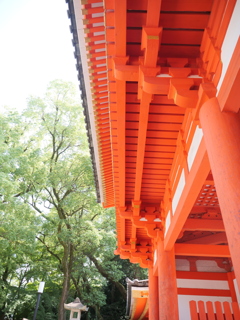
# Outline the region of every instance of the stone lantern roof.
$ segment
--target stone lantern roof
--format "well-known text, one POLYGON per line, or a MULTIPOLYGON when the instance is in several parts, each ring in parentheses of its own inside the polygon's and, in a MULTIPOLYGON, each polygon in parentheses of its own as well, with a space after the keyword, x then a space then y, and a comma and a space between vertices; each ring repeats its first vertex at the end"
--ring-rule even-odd
POLYGON ((77 310, 84 311, 88 311, 88 310, 87 306, 84 306, 81 302, 79 298, 76 298, 74 301, 68 304, 64 304, 64 308, 67 310, 71 310, 72 311, 77 310))

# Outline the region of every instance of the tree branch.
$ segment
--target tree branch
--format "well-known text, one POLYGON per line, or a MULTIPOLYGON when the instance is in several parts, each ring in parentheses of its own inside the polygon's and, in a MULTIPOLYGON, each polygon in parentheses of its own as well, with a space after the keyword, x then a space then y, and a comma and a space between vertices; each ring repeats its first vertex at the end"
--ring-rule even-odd
POLYGON ((124 287, 120 282, 114 280, 113 277, 108 274, 100 264, 96 258, 92 255, 91 254, 87 254, 88 258, 93 262, 100 274, 104 277, 109 281, 115 285, 121 294, 124 300, 126 300, 127 297, 125 288, 124 287))
POLYGON ((36 240, 37 239, 43 244, 44 244, 45 247, 48 252, 57 259, 60 263, 61 264, 62 262, 58 255, 53 252, 50 248, 45 242, 45 241, 40 238, 41 237, 36 236, 36 240))

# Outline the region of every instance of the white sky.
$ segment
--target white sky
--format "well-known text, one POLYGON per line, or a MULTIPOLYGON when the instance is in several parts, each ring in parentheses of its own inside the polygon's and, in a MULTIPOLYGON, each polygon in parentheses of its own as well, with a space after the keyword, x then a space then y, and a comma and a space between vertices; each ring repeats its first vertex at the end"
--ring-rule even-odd
POLYGON ((26 106, 26 99, 31 95, 43 95, 49 82, 55 79, 60 79, 73 82, 78 86, 77 73, 75 66, 76 62, 73 54, 72 37, 69 27, 70 23, 67 14, 67 5, 65 0, 0 0, 0 110, 6 105, 20 110, 26 106))

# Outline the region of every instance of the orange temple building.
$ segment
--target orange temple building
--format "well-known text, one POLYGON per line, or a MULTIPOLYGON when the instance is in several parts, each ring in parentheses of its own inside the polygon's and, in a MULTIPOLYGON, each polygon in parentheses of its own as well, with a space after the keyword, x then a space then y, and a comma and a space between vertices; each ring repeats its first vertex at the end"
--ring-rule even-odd
POLYGON ((99 199, 103 207, 116 207, 117 245, 116 254, 134 263, 138 263, 149 271, 148 287, 134 288, 129 313, 131 320, 193 320, 240 319, 239 307, 240 269, 240 41, 240 0, 67 0, 84 109, 85 113, 99 199))

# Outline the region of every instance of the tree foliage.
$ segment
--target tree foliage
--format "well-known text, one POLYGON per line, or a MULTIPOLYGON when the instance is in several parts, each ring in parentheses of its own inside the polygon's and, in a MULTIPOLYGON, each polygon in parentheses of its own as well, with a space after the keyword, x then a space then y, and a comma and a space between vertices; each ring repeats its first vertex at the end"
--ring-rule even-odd
POLYGON ((115 244, 115 226, 113 210, 104 211, 96 202, 94 183, 82 110, 75 96, 73 84, 55 81, 50 84, 44 98, 30 97, 27 109, 20 114, 8 110, 0 116, 1 129, 0 172, 0 287, 0 320, 9 313, 16 319, 32 317, 37 286, 38 281, 45 281, 46 285, 37 319, 53 319, 64 320, 66 316, 63 305, 78 296, 90 307, 90 311, 82 316, 86 319, 119 319, 123 315, 126 296, 123 279, 137 268, 123 262, 113 255, 115 244))

